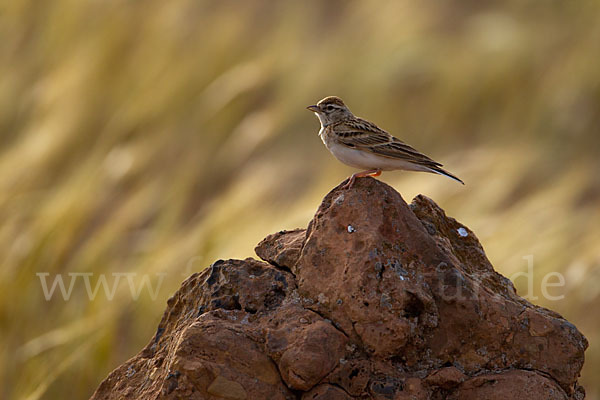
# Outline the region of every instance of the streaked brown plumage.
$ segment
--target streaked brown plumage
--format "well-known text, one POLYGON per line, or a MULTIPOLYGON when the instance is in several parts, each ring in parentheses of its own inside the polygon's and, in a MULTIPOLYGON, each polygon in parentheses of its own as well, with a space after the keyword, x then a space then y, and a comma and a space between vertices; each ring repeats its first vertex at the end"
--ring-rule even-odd
POLYGON ((333 155, 345 164, 366 170, 353 175, 346 186, 351 187, 356 178, 366 176, 377 176, 386 170, 404 170, 421 171, 441 174, 464 184, 458 177, 441 168, 442 164, 433 160, 390 134, 373 123, 361 118, 354 116, 340 98, 335 96, 330 96, 306 108, 316 113, 321 123, 319 134, 325 145, 333 155))

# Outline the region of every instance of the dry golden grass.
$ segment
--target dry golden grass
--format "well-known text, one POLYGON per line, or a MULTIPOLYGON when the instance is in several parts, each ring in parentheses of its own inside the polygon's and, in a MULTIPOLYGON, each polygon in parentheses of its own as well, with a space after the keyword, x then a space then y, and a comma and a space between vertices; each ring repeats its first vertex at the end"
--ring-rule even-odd
MULTIPOLYGON (((49 1, 19 0, 0 4, 0 252, 3 256, 0 271, 0 398, 42 399, 86 398, 112 369, 139 351, 152 337, 167 299, 186 276, 220 258, 253 256, 252 248, 263 236, 276 230, 305 226, 324 194, 351 172, 330 157, 316 136, 318 121, 303 108, 330 93, 342 96, 357 114, 365 116, 444 163, 468 183, 465 187, 429 174, 385 173, 382 179, 394 185, 408 201, 418 193, 426 194, 478 234, 496 268, 507 276, 527 269, 526 256, 534 256, 536 303, 558 310, 581 329, 591 342, 582 379, 590 399, 600 399, 600 323, 594 312, 600 305, 600 26, 600 2, 511 1, 484 6, 477 2, 447 3, 434 2, 284 1, 49 1), (38 273, 61 274, 69 284, 69 273, 92 273, 92 288, 104 273, 111 285, 115 274, 136 273, 136 286, 146 274, 155 288, 165 272, 155 300, 145 288, 134 301, 124 277, 111 300, 101 290, 91 302, 80 276, 67 302, 57 293, 46 302, 38 273), (542 277, 553 270, 565 275, 566 287, 550 289, 551 295, 565 295, 561 301, 545 300, 540 291, 542 277)), ((528 288, 517 279, 522 294, 528 288)))

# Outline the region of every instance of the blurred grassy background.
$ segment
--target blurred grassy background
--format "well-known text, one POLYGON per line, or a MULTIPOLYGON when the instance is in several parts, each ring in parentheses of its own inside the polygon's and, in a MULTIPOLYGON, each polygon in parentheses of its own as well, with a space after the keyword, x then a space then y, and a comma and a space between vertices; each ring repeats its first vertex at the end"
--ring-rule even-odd
MULTIPOLYGON (((399 190, 407 201, 423 192, 478 234, 494 266, 507 277, 527 269, 527 256, 533 256, 535 302, 560 312, 586 334, 591 343, 582 377, 589 399, 600 399, 600 321, 596 313, 600 300, 600 2, 521 1, 487 2, 263 1, 177 1, 20 0, 0 3, 0 251, 3 256, 0 271, 0 399, 87 398, 110 371, 140 350, 153 335, 168 298, 186 276, 220 258, 253 256, 253 246, 269 232, 306 225, 326 192, 353 171, 330 157, 317 136, 318 122, 304 107, 329 94, 341 95, 356 114, 372 120, 444 164, 468 183, 464 187, 438 175, 386 172, 381 178, 399 190), (146 273, 155 288, 166 273, 154 301, 146 289, 135 301, 126 283, 119 284, 112 301, 102 291, 90 302, 82 280, 76 281, 69 301, 57 293, 46 302, 38 273, 46 272, 50 283, 60 273, 68 285, 70 272, 92 273, 92 286, 105 273, 111 286, 114 273, 137 273, 136 286, 146 273), (542 296, 541 281, 552 270, 564 274, 566 286, 549 288, 550 295, 565 297, 555 302, 542 296)), ((527 283, 521 278, 515 281, 521 293, 527 293, 527 283)))

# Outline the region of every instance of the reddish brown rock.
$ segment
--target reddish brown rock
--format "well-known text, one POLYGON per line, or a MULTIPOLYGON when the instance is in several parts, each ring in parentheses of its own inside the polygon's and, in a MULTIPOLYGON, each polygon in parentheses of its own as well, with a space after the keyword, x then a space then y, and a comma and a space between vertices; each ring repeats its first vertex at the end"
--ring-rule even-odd
POLYGON ((274 265, 288 269, 292 268, 298 260, 306 234, 306 229, 296 229, 291 231, 282 231, 269 235, 258 244, 255 249, 256 254, 262 259, 274 265))
POLYGON ((423 195, 415 198, 409 207, 394 189, 371 178, 359 179, 351 190, 335 189, 327 195, 306 230, 283 231, 265 238, 255 250, 266 263, 250 259, 219 261, 187 279, 169 302, 154 339, 136 356, 111 373, 95 392, 93 399, 371 399, 533 399, 582 399, 584 390, 576 384, 587 342, 575 327, 554 312, 532 305, 517 295, 511 282, 494 271, 475 235, 423 195))
POLYGON ((354 397, 349 396, 346 392, 339 388, 328 384, 324 384, 318 386, 302 395, 301 400, 350 400, 354 397))
POLYGON ((555 400, 565 400, 569 398, 561 388, 554 382, 550 379, 536 372, 520 370, 513 370, 504 372, 489 374, 478 376, 467 381, 458 388, 453 394, 448 397, 448 400, 478 400, 482 399, 491 400, 503 400, 507 399, 516 400, 530 400, 534 399, 555 400))
POLYGON ((437 387, 448 390, 453 388, 457 386, 464 381, 468 377, 455 367, 446 367, 435 371, 426 378, 425 381, 429 386, 437 387))
POLYGON ((301 331, 296 340, 289 344, 282 355, 278 364, 283 378, 290 388, 307 391, 318 383, 335 368, 344 353, 344 346, 346 338, 329 323, 319 320, 301 331))

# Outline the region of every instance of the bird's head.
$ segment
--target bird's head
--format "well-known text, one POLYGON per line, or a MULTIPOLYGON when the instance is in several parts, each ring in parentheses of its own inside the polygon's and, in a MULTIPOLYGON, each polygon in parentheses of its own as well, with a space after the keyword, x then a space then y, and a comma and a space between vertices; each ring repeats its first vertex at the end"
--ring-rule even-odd
POLYGON ((315 105, 308 106, 307 109, 315 113, 323 126, 325 126, 353 117, 352 113, 340 98, 335 96, 328 96, 321 100, 315 105))

